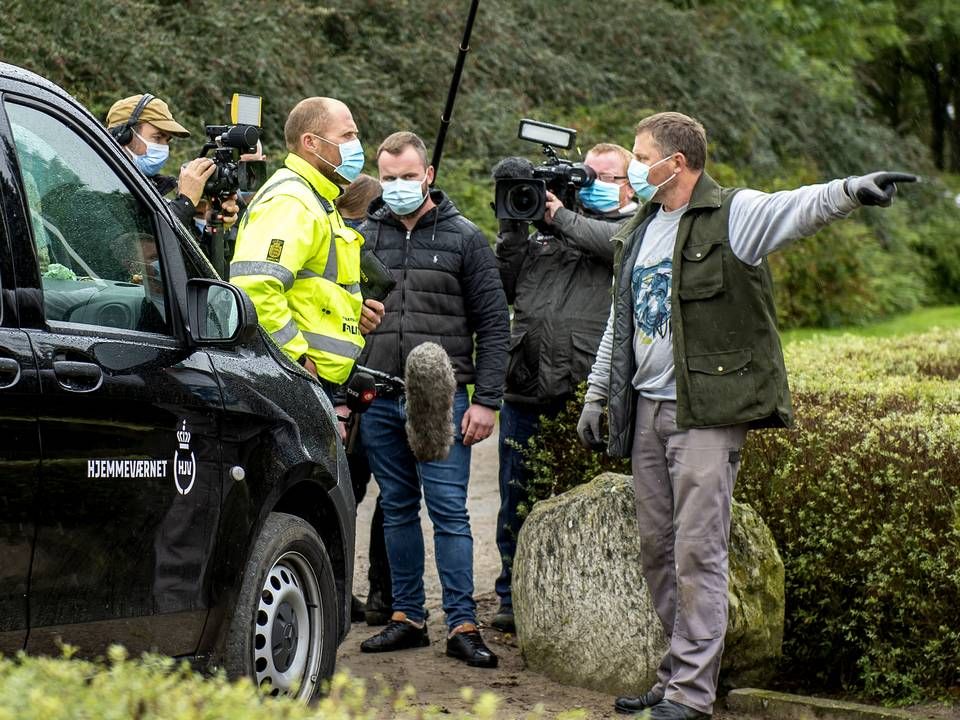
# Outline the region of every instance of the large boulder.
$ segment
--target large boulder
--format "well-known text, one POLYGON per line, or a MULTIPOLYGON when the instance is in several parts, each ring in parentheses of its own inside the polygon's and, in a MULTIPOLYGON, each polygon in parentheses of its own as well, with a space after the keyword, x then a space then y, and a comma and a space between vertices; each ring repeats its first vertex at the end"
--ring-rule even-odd
MULTIPOLYGON (((617 695, 644 692, 656 681, 656 670, 667 645, 641 572, 640 547, 631 477, 609 473, 557 497, 537 503, 525 521, 519 537, 513 573, 513 601, 520 645, 528 667, 561 682, 617 695)), ((729 619, 720 682, 733 687, 761 685, 770 675, 781 652, 784 615, 784 568, 772 537, 760 517, 749 506, 734 501, 730 545, 729 619)))

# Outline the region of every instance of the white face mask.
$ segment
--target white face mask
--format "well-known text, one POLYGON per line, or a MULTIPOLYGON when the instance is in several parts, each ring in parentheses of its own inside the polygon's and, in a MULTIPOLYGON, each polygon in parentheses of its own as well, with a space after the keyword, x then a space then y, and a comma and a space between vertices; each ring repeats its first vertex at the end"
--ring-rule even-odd
POLYGON ((316 152, 312 152, 318 159, 334 168, 335 172, 349 183, 356 179, 361 173, 364 162, 364 155, 362 145, 359 139, 355 139, 342 143, 334 143, 321 136, 314 134, 318 139, 331 145, 337 146, 341 157, 341 163, 335 166, 316 152))
POLYGON ((146 147, 146 152, 142 155, 133 154, 132 159, 135 165, 147 176, 154 176, 158 174, 169 157, 169 146, 164 144, 151 142, 142 137, 139 133, 134 132, 135 136, 143 142, 146 147))
POLYGON ((381 183, 384 201, 396 215, 402 217, 412 214, 422 206, 426 199, 426 194, 423 188, 425 177, 419 180, 408 180, 400 178, 394 180, 381 183))
POLYGON ((649 166, 633 158, 629 164, 627 173, 629 181, 634 190, 641 201, 646 202, 650 201, 656 194, 658 190, 676 177, 676 172, 663 182, 657 185, 653 185, 648 182, 648 174, 651 169, 664 162, 671 159, 672 155, 660 160, 649 166))

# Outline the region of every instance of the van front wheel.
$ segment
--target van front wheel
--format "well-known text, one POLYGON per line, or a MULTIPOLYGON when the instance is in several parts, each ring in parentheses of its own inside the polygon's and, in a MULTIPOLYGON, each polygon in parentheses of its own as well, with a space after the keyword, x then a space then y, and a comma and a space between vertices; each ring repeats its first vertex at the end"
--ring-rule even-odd
POLYGON ((312 526, 299 517, 283 513, 270 513, 248 559, 239 597, 229 632, 226 655, 227 670, 232 675, 247 675, 265 692, 274 696, 285 695, 308 703, 320 690, 323 682, 333 674, 337 643, 337 623, 336 588, 332 566, 322 541, 312 526))

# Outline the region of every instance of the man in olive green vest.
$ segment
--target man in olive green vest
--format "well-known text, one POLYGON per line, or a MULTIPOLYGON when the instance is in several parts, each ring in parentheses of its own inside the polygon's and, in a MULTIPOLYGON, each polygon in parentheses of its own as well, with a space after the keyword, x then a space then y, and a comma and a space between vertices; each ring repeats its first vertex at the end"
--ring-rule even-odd
POLYGON ((731 498, 745 434, 752 427, 787 426, 792 420, 786 373, 776 324, 771 278, 766 255, 851 213, 860 205, 890 205, 898 182, 915 182, 913 174, 882 172, 772 194, 722 188, 704 171, 707 145, 703 125, 686 115, 669 112, 651 116, 638 123, 628 177, 639 198, 648 203, 616 236, 613 307, 590 377, 578 432, 586 447, 603 448, 598 421, 606 403, 609 420, 608 453, 614 457, 631 457, 644 576, 670 646, 659 668, 656 686, 639 696, 617 698, 615 710, 635 714, 649 708, 652 720, 693 720, 712 715, 727 619, 728 549, 731 498))

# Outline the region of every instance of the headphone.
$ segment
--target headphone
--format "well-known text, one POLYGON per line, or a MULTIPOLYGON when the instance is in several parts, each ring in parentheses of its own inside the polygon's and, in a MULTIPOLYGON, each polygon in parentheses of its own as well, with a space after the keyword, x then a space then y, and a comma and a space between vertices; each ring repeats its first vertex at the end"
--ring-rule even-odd
POLYGON ((126 146, 130 144, 133 138, 134 132, 134 127, 138 124, 140 116, 149 103, 156 98, 152 94, 144 93, 127 121, 121 125, 116 126, 109 129, 110 133, 121 146, 126 146))

